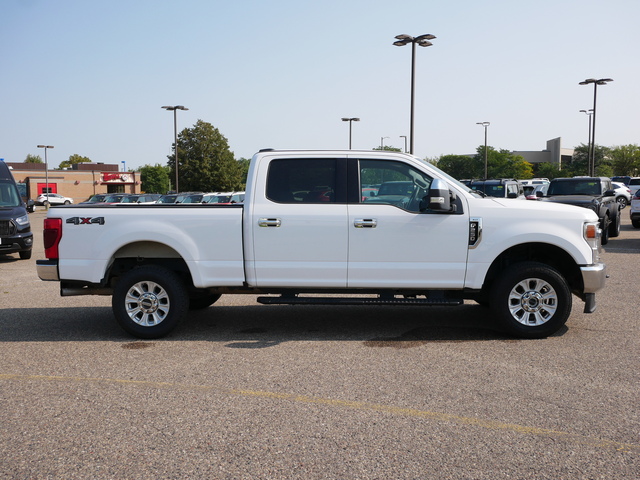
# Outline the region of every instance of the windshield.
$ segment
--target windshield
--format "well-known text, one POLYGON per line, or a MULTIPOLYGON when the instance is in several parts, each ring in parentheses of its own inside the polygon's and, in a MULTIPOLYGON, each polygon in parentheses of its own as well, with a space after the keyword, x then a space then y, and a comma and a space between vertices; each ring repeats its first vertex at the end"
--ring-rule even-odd
POLYGON ((561 195, 600 195, 600 186, 598 180, 572 180, 567 181, 555 181, 551 182, 547 194, 548 196, 561 195))
POLYGON ((14 183, 10 181, 0 181, 0 207, 19 207, 22 203, 21 197, 19 196, 18 191, 14 183))

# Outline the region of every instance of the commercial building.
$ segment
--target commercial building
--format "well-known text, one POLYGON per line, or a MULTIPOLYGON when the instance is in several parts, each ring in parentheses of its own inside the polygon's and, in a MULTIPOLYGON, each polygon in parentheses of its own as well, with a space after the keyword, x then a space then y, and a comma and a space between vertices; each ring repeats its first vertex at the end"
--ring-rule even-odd
POLYGON ((574 153, 574 149, 562 148, 561 137, 549 140, 546 144, 547 148, 541 151, 513 151, 512 154, 522 156, 528 162, 533 164, 546 162, 557 165, 559 169, 564 165, 571 163, 574 153))
POLYGON ((120 172, 118 164, 88 163, 73 164, 71 169, 45 171, 45 163, 25 163, 5 162, 11 170, 16 182, 24 183, 26 187, 27 197, 35 200, 39 195, 46 192, 48 176, 48 192, 61 194, 66 197, 73 198, 74 203, 82 202, 95 194, 104 193, 141 193, 141 188, 139 172, 120 172))

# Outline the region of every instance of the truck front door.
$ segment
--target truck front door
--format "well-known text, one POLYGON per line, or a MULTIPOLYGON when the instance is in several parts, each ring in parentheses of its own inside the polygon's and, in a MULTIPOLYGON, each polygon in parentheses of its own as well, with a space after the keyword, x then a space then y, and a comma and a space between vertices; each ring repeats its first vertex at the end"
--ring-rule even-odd
POLYGON ((469 230, 469 216, 460 208, 457 212, 448 214, 420 212, 420 201, 426 194, 433 178, 409 165, 401 162, 384 160, 359 160, 359 202, 349 204, 348 219, 349 239, 348 288, 413 288, 417 289, 442 288, 462 288, 465 280, 468 246, 469 230))

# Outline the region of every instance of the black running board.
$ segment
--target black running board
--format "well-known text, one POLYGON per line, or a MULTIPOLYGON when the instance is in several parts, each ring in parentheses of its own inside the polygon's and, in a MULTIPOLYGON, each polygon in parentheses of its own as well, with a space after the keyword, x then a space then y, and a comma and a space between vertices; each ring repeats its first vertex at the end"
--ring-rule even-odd
POLYGON ((303 297, 287 295, 281 296, 263 296, 257 298, 257 302, 262 304, 277 305, 289 304, 292 305, 338 305, 342 306, 349 305, 392 305, 415 306, 451 306, 463 304, 463 299, 458 299, 436 298, 430 299, 426 298, 382 297, 375 298, 357 297, 303 297))

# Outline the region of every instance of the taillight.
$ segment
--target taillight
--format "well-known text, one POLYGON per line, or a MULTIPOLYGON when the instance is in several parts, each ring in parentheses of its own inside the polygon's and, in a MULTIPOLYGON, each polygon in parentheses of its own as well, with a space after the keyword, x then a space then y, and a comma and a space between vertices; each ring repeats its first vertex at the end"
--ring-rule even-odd
POLYGON ((62 219, 58 218, 45 218, 44 222, 43 241, 44 239, 45 256, 49 259, 58 259, 59 257, 58 247, 62 234, 62 219))

